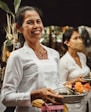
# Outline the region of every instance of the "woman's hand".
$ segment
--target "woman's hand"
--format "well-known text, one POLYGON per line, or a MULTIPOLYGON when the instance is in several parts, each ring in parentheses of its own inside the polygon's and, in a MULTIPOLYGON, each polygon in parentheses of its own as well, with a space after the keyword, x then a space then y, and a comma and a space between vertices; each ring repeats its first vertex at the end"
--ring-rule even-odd
POLYGON ((77 83, 75 82, 80 82, 85 83, 86 82, 83 78, 83 76, 80 76, 70 81, 68 81, 63 85, 71 85, 77 83))
POLYGON ((82 82, 82 83, 86 82, 83 78, 83 76, 81 76, 77 78, 74 80, 74 84, 76 82, 82 82))
POLYGON ((49 102, 54 104, 59 103, 60 100, 60 103, 62 98, 64 98, 60 95, 59 95, 53 90, 49 88, 45 88, 37 90, 36 90, 31 93, 31 98, 32 100, 39 99, 39 98, 44 100, 45 102, 49 102), (57 100, 56 99, 58 99, 58 103, 57 100))

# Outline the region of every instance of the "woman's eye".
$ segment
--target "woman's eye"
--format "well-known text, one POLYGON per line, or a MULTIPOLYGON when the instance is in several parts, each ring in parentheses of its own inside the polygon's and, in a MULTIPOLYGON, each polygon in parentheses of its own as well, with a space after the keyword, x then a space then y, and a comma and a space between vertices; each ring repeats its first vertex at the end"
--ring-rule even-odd
POLYGON ((82 39, 82 36, 79 36, 79 39, 82 39))
POLYGON ((78 39, 77 35, 74 39, 76 39, 74 40, 78 39))
POLYGON ((37 23, 40 24, 41 22, 41 20, 38 20, 37 23))
POLYGON ((27 24, 33 24, 33 22, 31 21, 27 21, 27 24))
POLYGON ((73 39, 77 40, 78 39, 82 39, 82 37, 81 36, 77 36, 73 39))

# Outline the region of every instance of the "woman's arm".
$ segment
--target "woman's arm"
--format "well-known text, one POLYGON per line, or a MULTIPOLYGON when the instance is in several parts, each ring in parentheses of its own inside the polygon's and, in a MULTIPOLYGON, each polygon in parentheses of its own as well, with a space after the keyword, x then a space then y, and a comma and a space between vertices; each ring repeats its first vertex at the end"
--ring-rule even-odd
POLYGON ((16 55, 18 54, 13 54, 8 60, 6 68, 4 80, 2 89, 1 93, 2 101, 5 105, 10 106, 30 106, 31 104, 30 100, 31 100, 30 96, 30 92, 19 92, 19 93, 17 92, 18 88, 19 85, 23 78, 23 65, 22 61, 20 61, 18 56, 16 55))

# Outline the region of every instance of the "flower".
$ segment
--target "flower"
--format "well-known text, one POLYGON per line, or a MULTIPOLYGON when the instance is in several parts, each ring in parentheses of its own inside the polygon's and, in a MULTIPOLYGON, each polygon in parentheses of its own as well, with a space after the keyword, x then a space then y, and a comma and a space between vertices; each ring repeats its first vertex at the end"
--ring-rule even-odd
POLYGON ((90 92, 90 85, 91 84, 88 83, 84 84, 84 90, 87 90, 85 91, 90 92))
POLYGON ((83 84, 80 82, 76 82, 74 86, 75 90, 80 93, 82 93, 84 90, 83 84))

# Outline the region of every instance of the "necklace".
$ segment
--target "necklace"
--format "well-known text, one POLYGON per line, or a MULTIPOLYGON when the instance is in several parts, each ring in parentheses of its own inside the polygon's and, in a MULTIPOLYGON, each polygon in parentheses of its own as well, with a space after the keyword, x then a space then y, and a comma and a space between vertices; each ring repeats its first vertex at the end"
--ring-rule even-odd
POLYGON ((34 51, 37 57, 42 60, 43 59, 48 59, 47 52, 41 45, 38 51, 34 51))

